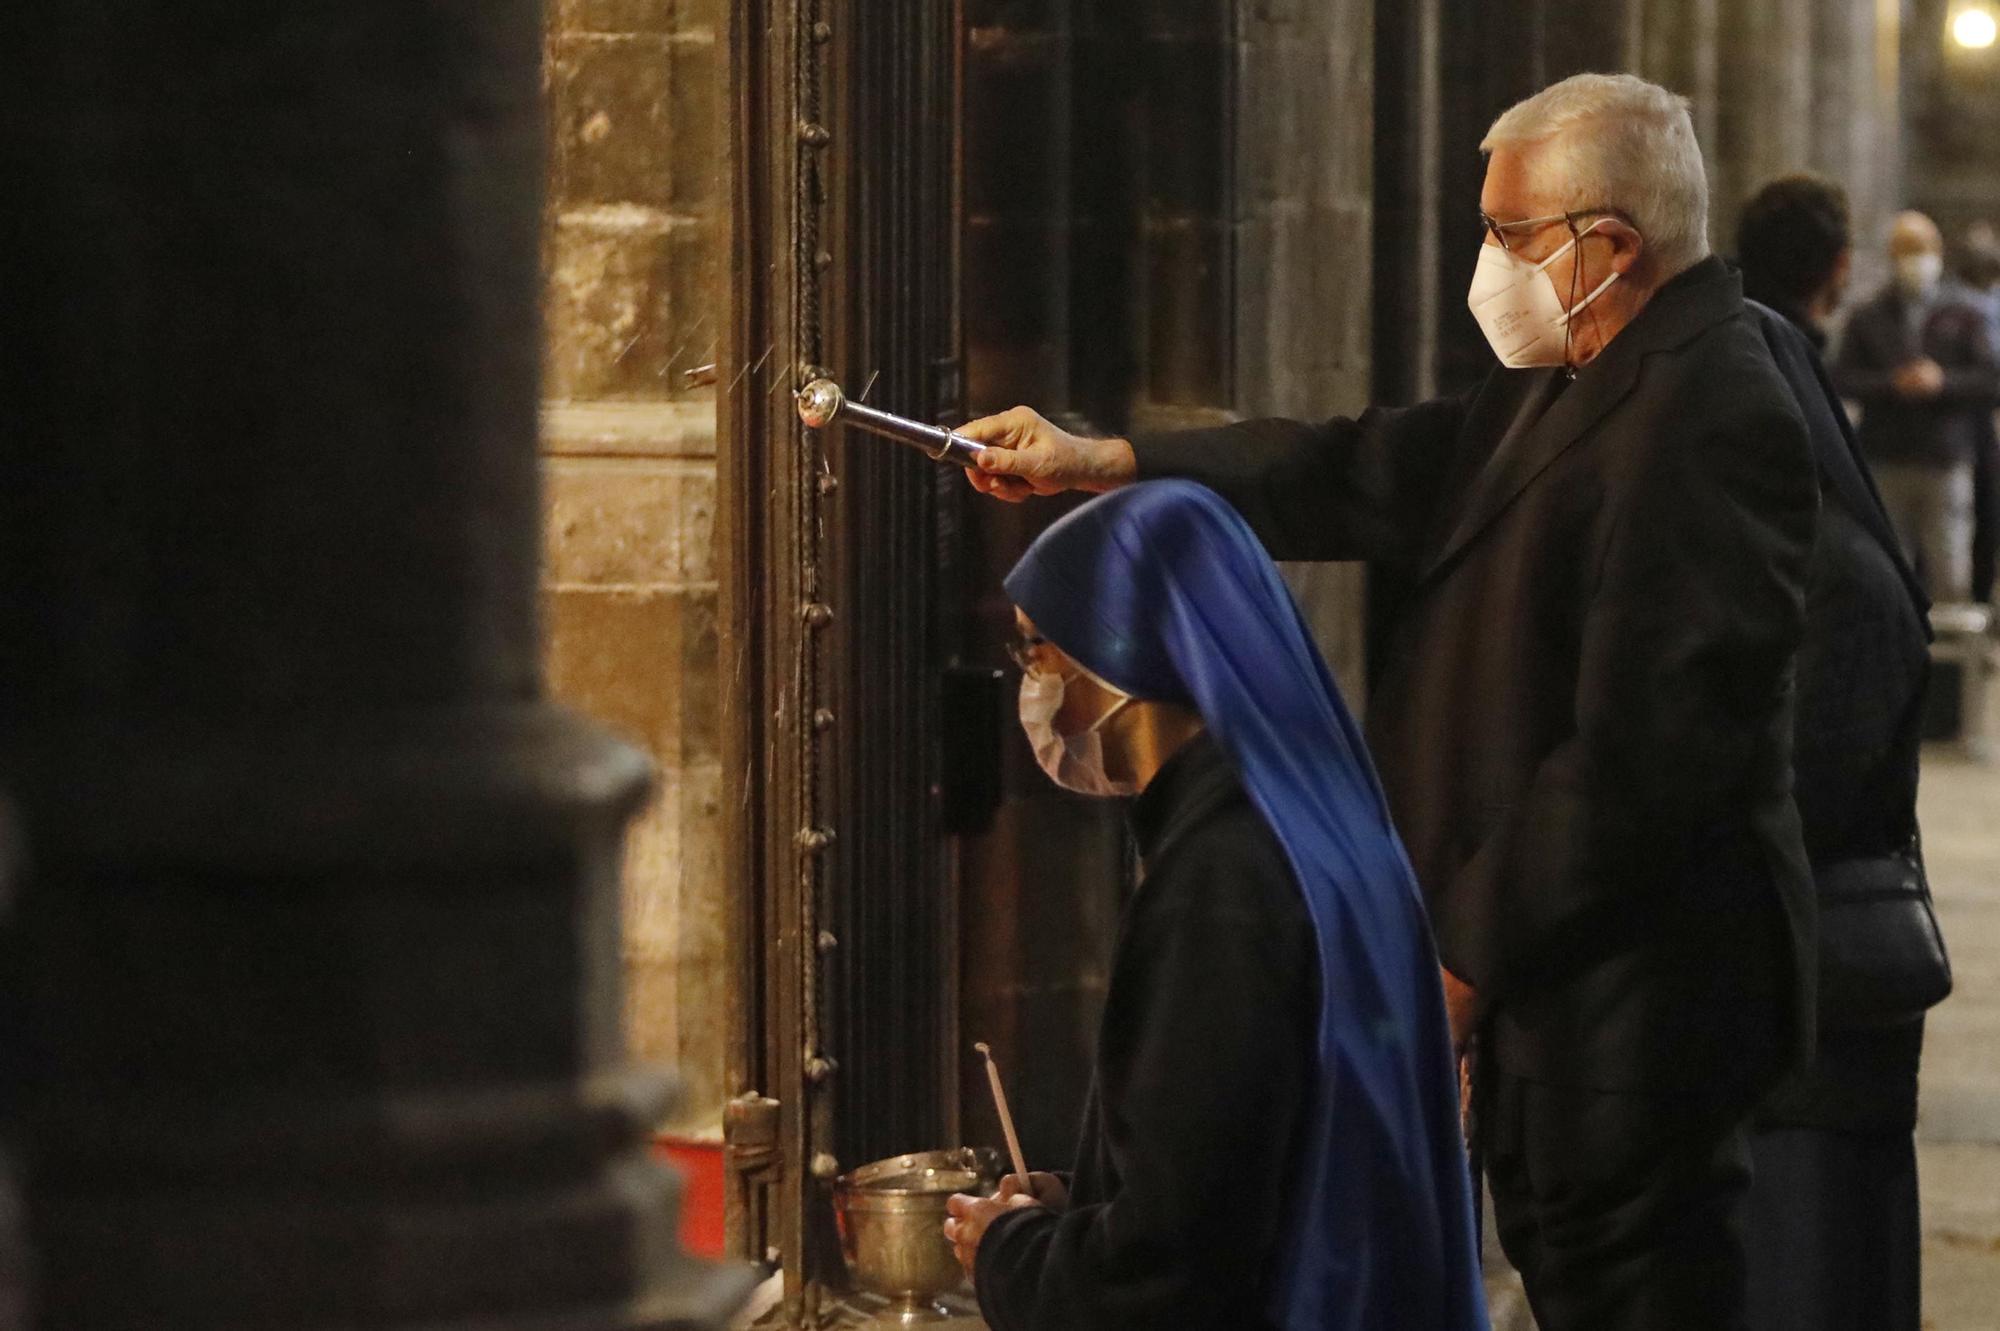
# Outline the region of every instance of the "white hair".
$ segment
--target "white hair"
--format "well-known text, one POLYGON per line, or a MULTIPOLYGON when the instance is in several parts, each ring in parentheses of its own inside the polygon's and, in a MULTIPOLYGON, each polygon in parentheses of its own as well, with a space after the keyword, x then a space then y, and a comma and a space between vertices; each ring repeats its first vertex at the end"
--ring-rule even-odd
POLYGON ((1480 150, 1547 144, 1539 165, 1547 188, 1564 210, 1617 209, 1640 231, 1665 276, 1672 276, 1708 256, 1708 182, 1687 99, 1633 75, 1576 74, 1509 108, 1492 124, 1480 150))

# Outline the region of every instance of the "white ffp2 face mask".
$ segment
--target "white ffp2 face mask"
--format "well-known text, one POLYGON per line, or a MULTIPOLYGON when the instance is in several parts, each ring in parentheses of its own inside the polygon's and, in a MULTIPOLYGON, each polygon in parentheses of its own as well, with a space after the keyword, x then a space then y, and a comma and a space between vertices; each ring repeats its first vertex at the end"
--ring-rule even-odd
POLYGON ((1897 281, 1905 291, 1916 294, 1926 294, 1936 287, 1943 275, 1943 260, 1939 254, 1925 252, 1900 256, 1895 261, 1897 281))
POLYGON ((1080 794, 1104 797, 1128 796, 1137 792, 1134 783, 1113 780, 1105 770, 1100 728, 1134 699, 1112 688, 1119 700, 1079 734, 1065 737, 1055 730, 1054 722, 1064 700, 1066 681, 1059 676, 1031 669, 1023 674, 1019 703, 1020 719, 1040 766, 1056 784, 1080 794))
POLYGON ((1603 223, 1600 218, 1538 264, 1494 244, 1482 244, 1467 303, 1501 364, 1514 369, 1561 366, 1567 362, 1567 332, 1569 324, 1621 276, 1615 270, 1571 310, 1566 311, 1548 269, 1603 223))

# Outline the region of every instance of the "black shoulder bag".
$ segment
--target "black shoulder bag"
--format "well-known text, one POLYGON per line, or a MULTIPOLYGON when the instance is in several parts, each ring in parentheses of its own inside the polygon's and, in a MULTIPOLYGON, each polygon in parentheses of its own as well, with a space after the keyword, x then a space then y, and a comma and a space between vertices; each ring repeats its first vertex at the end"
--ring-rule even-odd
POLYGON ((1919 843, 1914 838, 1906 848, 1890 854, 1829 864, 1814 869, 1819 907, 1819 1008, 1822 1024, 1831 1027, 1887 1026, 1914 1019, 1949 995, 1953 985, 1950 964, 1932 904, 1919 843))

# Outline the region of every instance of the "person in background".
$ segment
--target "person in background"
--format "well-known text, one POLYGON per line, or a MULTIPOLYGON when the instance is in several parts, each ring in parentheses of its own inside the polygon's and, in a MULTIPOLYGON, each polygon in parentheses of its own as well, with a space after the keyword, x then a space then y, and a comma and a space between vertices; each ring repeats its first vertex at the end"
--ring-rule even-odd
POLYGON ((1822 353, 1829 347, 1827 325, 1844 297, 1852 266, 1848 197, 1838 182, 1802 172, 1770 181, 1745 204, 1737 232, 1737 255, 1746 297, 1779 312, 1822 353))
POLYGON ((1917 564, 1932 599, 1958 603, 1971 597, 1976 458, 1991 429, 1991 414, 2000 395, 2000 364, 1984 313, 1957 288, 1944 282, 1944 239, 1932 219, 1913 211, 1898 215, 1889 240, 1894 279, 1850 318, 1843 336, 1834 376, 1841 393, 1861 406, 1860 440, 1882 498, 1908 556, 1917 564))
MULTIPOLYGON (((1751 1323, 1761 1331, 1919 1331, 1921 1249, 1914 1136, 1923 1015, 1854 991, 1838 960, 1859 950, 1886 972, 1928 955, 1935 928, 1925 899, 1885 908, 1883 894, 1923 882, 1916 809, 1922 702, 1928 663, 1927 604, 1867 474, 1848 422, 1816 351, 1827 342, 1821 323, 1836 309, 1849 258, 1846 196, 1838 183, 1793 175, 1766 185, 1745 207, 1736 239, 1746 289, 1763 303, 1752 310, 1806 420, 1820 481, 1819 529, 1808 574, 1794 747, 1795 797, 1819 898, 1821 963, 1817 1051, 1810 1067, 1781 1085, 1759 1108, 1751 1141, 1753 1176, 1747 1237, 1751 1323), (1853 897, 1873 893, 1860 918, 1853 897)), ((1939 978, 1921 964, 1906 978, 1915 993, 1939 978)))
POLYGON ((1987 317, 1989 334, 2000 347, 2000 235, 1991 224, 1983 221, 1972 224, 1965 231, 1956 268, 1964 290, 1987 317))
POLYGON ((1123 913, 1073 1178, 1008 1176, 997 1199, 953 1196, 945 1226, 993 1331, 1385 1331, 1485 1331, 1487 1324, 1443 996, 1424 906, 1363 743, 1280 575, 1241 518, 1213 493, 1184 481, 1137 486, 1082 507, 1042 533, 1004 582, 1020 623, 1021 718, 1039 762, 1056 783, 1085 795, 1135 795, 1129 814, 1145 877, 1123 913))
MULTIPOLYGON (((1987 417, 1988 428, 1976 452, 1974 470, 1975 502, 1971 592, 1973 601, 1991 604, 2000 563, 2000 418, 1987 417)), ((1980 222, 1967 229, 1959 270, 1966 289, 1986 316, 1989 335, 1996 349, 2000 349, 2000 236, 1989 223, 1980 222)))

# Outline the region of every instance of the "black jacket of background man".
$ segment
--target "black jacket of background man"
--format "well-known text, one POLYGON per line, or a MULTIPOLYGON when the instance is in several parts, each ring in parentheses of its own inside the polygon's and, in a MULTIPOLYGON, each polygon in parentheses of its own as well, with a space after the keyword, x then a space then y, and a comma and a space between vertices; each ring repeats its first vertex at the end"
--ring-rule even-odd
POLYGON ((1491 1049, 1503 1072, 1596 1089, 1759 1086, 1806 1051, 1811 1032, 1813 897, 1790 786, 1795 667, 1818 484, 1798 408, 1745 308, 1737 277, 1711 258, 1672 280, 1571 384, 1560 371, 1497 371, 1468 396, 1313 425, 1273 420, 1133 440, 1141 475, 1196 478, 1232 500, 1280 560, 1370 560, 1408 576, 1415 589, 1394 618, 1369 706, 1369 737, 1402 834, 1429 899, 1445 965, 1477 988, 1494 1013, 1491 1049))
MULTIPOLYGON (((1793 317, 1753 304, 1751 310, 1806 419, 1821 482, 1822 503, 1807 592, 1806 630, 1800 653, 1795 761, 1796 795, 1808 857, 1817 880, 1832 866, 1902 855, 1915 839, 1923 693, 1928 670, 1928 602, 1899 544, 1857 448, 1853 431, 1809 334, 1793 317)), ((1844 1029, 1821 1022, 1817 1055, 1809 1068, 1783 1084, 1758 1110, 1764 1127, 1814 1127, 1847 1133, 1910 1131, 1915 1122, 1922 1021, 1844 1029)))
POLYGON ((1780 312, 1752 303, 1751 314, 1804 414, 1821 484, 1822 504, 1808 581, 1805 633, 1799 658, 1795 790, 1809 862, 1818 865, 1903 851, 1915 837, 1922 698, 1928 669, 1928 601, 1877 494, 1833 385, 1806 332, 1780 312))
POLYGON ((1834 378, 1843 393, 1861 403, 1860 445, 1870 462, 1899 462, 1935 466, 1970 465, 1990 423, 1985 419, 2000 394, 2000 362, 1991 343, 1985 315, 1957 289, 1946 285, 1923 310, 1913 310, 1908 296, 1894 283, 1851 314, 1843 334, 1834 378), (1896 392, 1891 382, 1895 370, 1923 356, 1938 362, 1944 373, 1943 391, 1935 399, 1911 400, 1896 392))

